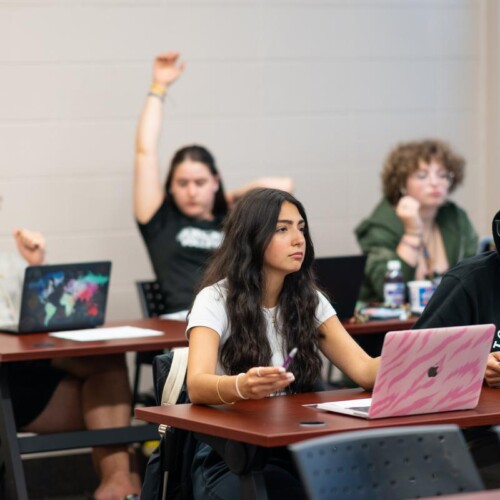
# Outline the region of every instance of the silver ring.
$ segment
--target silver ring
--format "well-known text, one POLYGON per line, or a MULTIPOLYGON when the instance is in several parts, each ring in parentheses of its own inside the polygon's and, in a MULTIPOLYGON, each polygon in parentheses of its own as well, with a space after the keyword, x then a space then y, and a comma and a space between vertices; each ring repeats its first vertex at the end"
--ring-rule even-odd
POLYGON ((257 376, 260 377, 261 377, 260 368, 261 367, 257 367, 257 376))

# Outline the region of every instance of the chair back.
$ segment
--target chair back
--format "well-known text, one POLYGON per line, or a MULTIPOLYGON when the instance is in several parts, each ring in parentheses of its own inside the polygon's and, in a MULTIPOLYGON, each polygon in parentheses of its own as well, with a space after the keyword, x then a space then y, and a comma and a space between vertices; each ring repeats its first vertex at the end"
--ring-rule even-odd
POLYGON ((494 240, 492 236, 486 236, 482 238, 481 238, 478 244, 478 245, 476 253, 477 255, 494 250, 496 249, 495 245, 494 240))
POLYGON ((313 439, 290 445, 290 449, 298 468, 309 498, 313 500, 337 498, 362 500, 414 498, 483 490, 484 486, 459 428, 453 425, 396 427, 342 433, 313 439))
POLYGON ((139 298, 142 314, 144 318, 151 318, 159 316, 166 313, 166 303, 164 294, 158 281, 137 281, 135 282, 139 298))

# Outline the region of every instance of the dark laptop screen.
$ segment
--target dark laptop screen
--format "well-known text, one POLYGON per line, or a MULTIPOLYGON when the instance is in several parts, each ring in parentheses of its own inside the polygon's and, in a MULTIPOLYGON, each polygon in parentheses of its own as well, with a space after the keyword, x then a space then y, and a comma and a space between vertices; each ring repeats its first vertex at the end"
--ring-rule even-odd
POLYGON ((25 332, 67 330, 93 327, 100 325, 104 322, 111 267, 111 261, 85 263, 37 266, 33 266, 26 269, 20 317, 19 332, 25 332))
POLYGON ((364 277, 364 269, 366 261, 366 255, 351 255, 349 256, 327 257, 316 258, 313 265, 319 286, 328 293, 330 299, 340 319, 347 319, 353 316, 356 304, 364 277))

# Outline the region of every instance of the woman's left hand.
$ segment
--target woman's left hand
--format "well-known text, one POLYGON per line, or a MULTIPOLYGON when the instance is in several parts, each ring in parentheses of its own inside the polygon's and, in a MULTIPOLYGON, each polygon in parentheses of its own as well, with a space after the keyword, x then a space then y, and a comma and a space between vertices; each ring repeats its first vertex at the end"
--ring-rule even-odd
POLYGON ((283 367, 267 367, 254 367, 248 370, 244 375, 239 377, 238 382, 238 387, 243 397, 250 399, 260 399, 282 390, 291 384, 296 379, 291 372, 287 372, 283 367))

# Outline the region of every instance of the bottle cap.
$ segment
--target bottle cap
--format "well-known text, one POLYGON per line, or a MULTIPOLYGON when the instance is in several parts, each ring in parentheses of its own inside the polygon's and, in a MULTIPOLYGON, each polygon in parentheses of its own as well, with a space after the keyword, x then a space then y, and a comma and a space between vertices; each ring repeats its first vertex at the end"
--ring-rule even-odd
POLYGON ((398 260, 391 260, 387 262, 387 269, 391 271, 394 271, 401 270, 401 262, 398 260))

